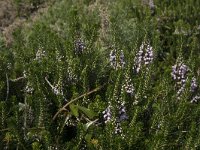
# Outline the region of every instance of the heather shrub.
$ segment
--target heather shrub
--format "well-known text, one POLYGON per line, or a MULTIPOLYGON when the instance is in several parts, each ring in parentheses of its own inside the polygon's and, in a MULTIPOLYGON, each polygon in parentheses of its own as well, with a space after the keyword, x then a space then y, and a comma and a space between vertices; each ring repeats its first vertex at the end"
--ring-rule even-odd
POLYGON ((30 26, 19 28, 13 33, 15 39, 10 47, 6 47, 1 40, 0 59, 0 133, 0 149, 112 149, 199 149, 199 138, 200 132, 199 125, 199 101, 200 97, 199 90, 199 73, 200 69, 199 42, 199 2, 194 0, 161 1, 155 0, 148 3, 137 0, 132 1, 120 0, 115 1, 71 0, 63 0, 54 3, 44 15, 30 26))

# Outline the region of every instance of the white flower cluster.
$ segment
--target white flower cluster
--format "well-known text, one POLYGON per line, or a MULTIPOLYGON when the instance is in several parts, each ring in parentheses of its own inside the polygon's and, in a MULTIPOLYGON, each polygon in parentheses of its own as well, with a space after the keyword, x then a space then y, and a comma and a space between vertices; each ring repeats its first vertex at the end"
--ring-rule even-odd
POLYGON ((117 70, 119 68, 124 68, 125 66, 125 60, 123 50, 120 51, 119 56, 118 56, 116 48, 114 51, 113 49, 110 53, 110 64, 113 68, 117 70))
POLYGON ((112 50, 110 53, 110 63, 113 68, 115 68, 117 63, 116 56, 117 58, 116 54, 116 50, 112 50))
POLYGON ((194 76, 191 81, 190 90, 192 93, 192 98, 191 103, 196 103, 200 100, 200 96, 196 94, 198 89, 198 87, 197 80, 194 76))
POLYGON ((128 119, 127 112, 126 114, 126 109, 124 104, 126 103, 122 102, 119 108, 118 116, 119 114, 118 118, 118 122, 120 122, 128 119))
POLYGON ((121 124, 117 122, 115 128, 115 134, 122 134, 122 131, 121 124))
POLYGON ((191 83, 190 90, 193 94, 197 89, 198 87, 197 81, 195 77, 193 77, 191 83))
POLYGON ((172 67, 172 73, 171 73, 173 80, 179 81, 176 83, 180 84, 184 84, 186 81, 186 74, 188 73, 189 69, 186 65, 181 62, 181 63, 176 64, 173 66, 172 67))
POLYGON ((74 47, 75 45, 75 52, 76 54, 80 54, 83 53, 83 52, 86 47, 84 43, 81 39, 77 39, 75 42, 74 47))
MULTIPOLYGON (((180 62, 178 63, 173 66, 172 67, 172 72, 171 74, 174 81, 175 79, 177 86, 178 89, 177 94, 179 100, 180 98, 180 96, 183 91, 184 91, 186 84, 187 79, 188 79, 187 75, 190 69, 189 68, 189 67, 184 64, 185 63, 180 62)), ((197 102, 200 98, 200 97, 196 95, 195 97, 194 95, 196 92, 198 88, 197 79, 194 77, 193 77, 190 84, 190 91, 192 95, 192 99, 191 102, 194 103, 192 102, 197 102)))
POLYGON ((37 50, 35 59, 36 60, 40 61, 44 56, 45 58, 46 53, 45 49, 44 51, 42 47, 39 47, 38 52, 37 50))
POLYGON ((178 95, 178 99, 180 99, 180 97, 179 97, 184 90, 185 88, 187 78, 187 74, 189 70, 188 66, 187 66, 181 62, 179 63, 178 63, 173 66, 172 67, 172 73, 171 73, 173 80, 175 80, 178 86, 178 90, 177 95, 178 95))
POLYGON ((76 82, 77 80, 77 76, 74 72, 71 66, 69 64, 67 72, 67 78, 68 82, 72 83, 72 84, 76 82))
POLYGON ((58 50, 56 50, 56 60, 59 62, 61 62, 64 57, 64 56, 60 54, 58 50))
POLYGON ((200 100, 200 96, 198 95, 197 95, 192 98, 191 103, 196 103, 200 100))
POLYGON ((129 78, 126 74, 126 77, 124 85, 121 87, 125 89, 126 93, 131 94, 131 95, 134 94, 134 89, 135 91, 131 78, 129 78))
POLYGON ((52 89, 54 94, 57 95, 64 95, 63 92, 62 88, 58 85, 54 86, 56 87, 52 87, 54 88, 52 89))
POLYGON ((135 73, 139 73, 140 69, 141 69, 142 65, 146 65, 146 66, 150 64, 151 62, 152 64, 153 58, 153 49, 148 42, 143 42, 140 47, 138 53, 137 52, 136 56, 134 60, 134 65, 133 69, 137 72, 135 73))
MULTIPOLYGON (((127 120, 128 118, 127 114, 126 113, 125 103, 123 101, 118 108, 119 108, 118 114, 118 118, 117 121, 120 122, 124 120, 127 120)), ((110 121, 112 116, 111 110, 111 106, 109 103, 109 106, 102 112, 105 123, 109 122, 110 121)))
POLYGON ((28 82, 25 88, 25 92, 31 94, 33 93, 34 89, 30 83, 31 82, 28 82))
POLYGON ((146 52, 144 56, 144 64, 146 65, 150 64, 153 60, 153 49, 148 43, 146 46, 146 52))
POLYGON ((117 117, 113 119, 112 116, 113 118, 111 110, 111 104, 109 104, 109 106, 102 112, 103 116, 103 119, 104 123, 107 123, 111 121, 112 119, 112 123, 114 126, 114 133, 117 134, 118 134, 123 138, 125 137, 123 133, 122 132, 121 122, 127 120, 128 118, 128 116, 126 112, 125 103, 120 101, 117 101, 118 105, 119 103, 118 110, 118 114, 116 115, 117 117))
POLYGON ((111 110, 111 106, 110 105, 102 112, 103 114, 103 118, 105 123, 109 122, 111 119, 112 115, 111 110))
POLYGON ((26 78, 27 78, 27 73, 24 69, 23 73, 23 77, 26 78))

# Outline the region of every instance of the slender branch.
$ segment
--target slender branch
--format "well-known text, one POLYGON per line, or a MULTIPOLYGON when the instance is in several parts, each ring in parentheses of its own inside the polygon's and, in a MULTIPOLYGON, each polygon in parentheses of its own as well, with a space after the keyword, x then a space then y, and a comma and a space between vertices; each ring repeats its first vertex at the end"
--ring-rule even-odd
POLYGON ((59 109, 55 115, 54 114, 53 120, 55 120, 55 119, 58 115, 58 114, 64 110, 66 110, 66 107, 70 105, 72 103, 78 100, 83 97, 87 96, 93 93, 98 91, 105 86, 105 84, 102 86, 100 86, 88 92, 81 95, 80 96, 73 99, 62 107, 62 108, 59 109))
POLYGON ((23 77, 19 77, 15 79, 10 79, 10 81, 15 82, 19 81, 20 80, 25 79, 24 75, 23 77))
POLYGON ((54 93, 54 94, 58 95, 62 95, 64 99, 66 99, 63 94, 63 93, 58 90, 55 86, 53 86, 47 78, 46 76, 45 78, 46 82, 47 82, 52 89, 52 90, 54 93))
POLYGON ((8 100, 9 90, 9 81, 7 73, 6 74, 6 79, 7 85, 7 89, 6 102, 8 100))
POLYGON ((9 129, 11 128, 8 128, 0 130, 0 132, 7 131, 11 130, 9 129))
POLYGON ((46 81, 53 90, 55 88, 50 82, 47 78, 46 76, 45 79, 46 81))
POLYGON ((83 117, 87 122, 91 122, 95 123, 100 119, 96 119, 93 121, 88 118, 84 116, 83 117))
MULTIPOLYGON (((31 128, 27 128, 27 130, 42 130, 46 128, 44 127, 35 127, 31 128)), ((8 131, 14 129, 12 128, 4 128, 6 129, 1 129, 0 132, 8 131)))
POLYGON ((27 101, 26 96, 24 100, 25 105, 24 116, 24 129, 23 127, 24 131, 24 137, 26 137, 26 133, 27 123, 27 101))

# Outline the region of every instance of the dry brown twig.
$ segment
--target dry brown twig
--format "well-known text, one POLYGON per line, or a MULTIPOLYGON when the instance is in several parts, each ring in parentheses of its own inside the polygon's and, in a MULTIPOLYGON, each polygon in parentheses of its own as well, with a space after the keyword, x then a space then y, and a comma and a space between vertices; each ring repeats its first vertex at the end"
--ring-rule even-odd
POLYGON ((65 108, 70 105, 72 103, 80 99, 81 98, 89 95, 100 90, 101 89, 105 86, 105 84, 103 85, 98 87, 90 91, 79 96, 75 98, 70 101, 57 111, 58 112, 54 115, 53 120, 55 120, 59 113, 67 109, 65 108))

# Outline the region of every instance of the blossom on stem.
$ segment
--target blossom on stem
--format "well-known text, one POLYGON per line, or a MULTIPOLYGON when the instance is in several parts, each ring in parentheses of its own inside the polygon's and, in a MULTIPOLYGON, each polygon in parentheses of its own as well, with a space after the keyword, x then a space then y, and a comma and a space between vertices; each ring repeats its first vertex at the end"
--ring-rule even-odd
POLYGON ((137 53, 135 58, 134 61, 134 65, 133 69, 137 72, 135 73, 139 73, 140 69, 141 71, 142 66, 146 66, 146 67, 150 64, 152 63, 153 59, 153 49, 151 45, 147 42, 143 42, 140 47, 138 53, 137 53))
POLYGON ((195 77, 193 77, 191 83, 190 90, 193 94, 197 89, 198 87, 197 81, 195 77))
POLYGON ((117 59, 116 61, 117 57, 116 54, 116 50, 112 50, 110 53, 110 65, 114 68, 116 68, 117 64, 117 59))
POLYGON ((186 74, 188 73, 189 69, 186 65, 182 63, 177 63, 179 64, 174 64, 176 65, 172 66, 172 73, 171 73, 173 80, 179 81, 178 84, 184 84, 186 81, 186 74))
POLYGON ((148 43, 146 47, 146 52, 144 56, 144 64, 146 65, 150 64, 153 60, 153 49, 148 43))
POLYGON ((76 54, 80 54, 83 53, 83 52, 86 47, 84 43, 81 39, 78 39, 76 40, 74 46, 75 44, 75 52, 76 54))
POLYGON ((41 61, 42 58, 45 57, 46 53, 45 49, 44 51, 42 47, 39 47, 38 51, 37 49, 35 60, 41 61))
POLYGON ((25 88, 25 92, 31 94, 33 93, 34 89, 30 83, 31 82, 28 82, 25 88))
POLYGON ((115 124, 114 133, 120 135, 124 140, 125 136, 123 132, 123 128, 122 130, 121 123, 119 122, 115 122, 115 124))
POLYGON ((187 74, 189 70, 189 67, 184 64, 185 63, 180 62, 178 63, 173 66, 172 65, 172 69, 171 76, 172 74, 172 79, 176 81, 177 87, 178 89, 177 94, 179 100, 180 98, 180 96, 183 91, 184 91, 186 83, 187 78, 187 74))
POLYGON ((134 89, 135 91, 131 78, 129 78, 126 74, 125 82, 123 86, 121 87, 124 88, 125 92, 129 94, 134 94, 134 89))
POLYGON ((122 130, 121 125, 119 122, 117 122, 115 128, 115 134, 122 134, 122 130))
POLYGON ((126 67, 125 66, 125 59, 124 54, 122 49, 119 54, 118 56, 118 54, 116 48, 114 51, 113 49, 110 53, 110 59, 109 59, 111 67, 112 67, 117 70, 117 69, 122 68, 126 67))
POLYGON ((105 123, 109 122, 111 119, 112 115, 111 110, 111 106, 110 105, 102 112, 103 114, 103 118, 105 123))
POLYGON ((118 118, 118 122, 120 122, 128 119, 127 112, 126 114, 126 109, 124 103, 125 102, 121 103, 121 106, 120 104, 118 115, 119 115, 118 118))
POLYGON ((57 85, 52 89, 54 94, 57 95, 63 95, 63 91, 62 91, 61 87, 60 87, 57 85))
POLYGON ((196 103, 200 100, 200 96, 198 95, 196 95, 196 96, 192 98, 191 103, 196 103))

